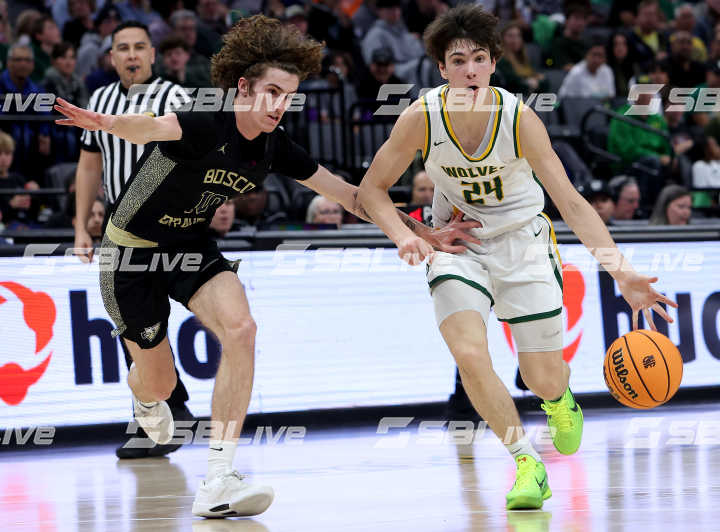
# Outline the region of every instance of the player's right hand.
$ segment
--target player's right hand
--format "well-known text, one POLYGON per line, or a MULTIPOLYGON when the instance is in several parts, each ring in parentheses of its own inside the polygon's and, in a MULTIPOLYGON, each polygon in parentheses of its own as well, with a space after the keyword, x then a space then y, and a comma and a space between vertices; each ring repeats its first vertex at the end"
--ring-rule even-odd
POLYGON ((83 262, 86 263, 92 262, 94 250, 93 245, 92 238, 86 229, 76 229, 73 253, 83 262))
POLYGON ((53 108, 67 117, 67 118, 55 120, 58 125, 74 126, 92 131, 103 130, 108 130, 111 126, 112 116, 103 114, 77 107, 63 99, 58 97, 53 108))
POLYGON ((398 254, 402 260, 413 266, 422 263, 425 258, 431 256, 434 252, 433 247, 423 239, 414 235, 404 239, 398 243, 398 254))

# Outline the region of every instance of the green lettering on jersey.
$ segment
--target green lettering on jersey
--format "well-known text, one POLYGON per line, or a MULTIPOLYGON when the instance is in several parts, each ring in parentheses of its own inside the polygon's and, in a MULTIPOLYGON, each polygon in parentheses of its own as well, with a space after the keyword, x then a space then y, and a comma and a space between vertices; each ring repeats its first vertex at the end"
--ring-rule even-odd
POLYGON ((448 176, 458 178, 457 173, 455 168, 451 167, 449 167, 441 166, 441 167, 445 172, 448 176))

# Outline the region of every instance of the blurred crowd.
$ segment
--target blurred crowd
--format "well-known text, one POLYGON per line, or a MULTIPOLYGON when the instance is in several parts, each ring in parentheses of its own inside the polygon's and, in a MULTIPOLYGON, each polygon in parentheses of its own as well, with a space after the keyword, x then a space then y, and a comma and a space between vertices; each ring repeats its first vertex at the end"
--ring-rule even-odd
MULTIPOLYGON (((551 92, 559 95, 555 110, 542 116, 571 179, 608 224, 643 218, 651 224, 681 225, 716 213, 720 173, 720 65, 720 0, 687 3, 668 0, 486 0, 479 2, 499 18, 504 52, 490 83, 527 97, 534 93, 551 92), (573 106, 589 99, 632 120, 610 119, 605 130, 585 139, 578 130, 555 135, 551 126, 569 124, 573 106), (661 84, 660 90, 627 99, 636 84, 661 84), (607 157, 589 157, 585 149, 588 139, 596 141, 607 157), (633 102, 647 107, 649 113, 625 115, 633 102), (677 103, 689 102, 698 107, 692 112, 677 103)), ((305 2, 286 0, 84 0, 0 1, 0 116, 0 188, 18 192, 0 194, 0 228, 72 227, 74 215, 74 166, 80 153, 79 130, 54 125, 30 104, 33 95, 51 92, 79 106, 86 106, 94 90, 120 79, 111 59, 111 33, 122 21, 137 20, 148 26, 155 51, 153 73, 188 88, 210 87, 210 58, 222 45, 222 35, 239 19, 259 12, 278 18, 327 45, 322 72, 302 87, 343 87, 346 111, 359 101, 376 109, 378 89, 383 83, 409 83, 418 88, 436 86, 444 82, 423 48, 422 33, 433 19, 457 3, 451 0, 316 0, 305 2), (65 195, 22 194, 38 188, 65 189, 65 195)), ((288 184, 273 175, 263 185, 220 208, 212 227, 220 235, 246 225, 261 227, 294 224, 333 227, 360 222, 335 203, 288 184)), ((419 165, 414 165, 394 199, 411 207, 432 203, 432 183, 419 165)), ((104 207, 101 189, 90 223, 102 222, 104 207)), ((351 168, 346 170, 348 180, 358 181, 351 168)))

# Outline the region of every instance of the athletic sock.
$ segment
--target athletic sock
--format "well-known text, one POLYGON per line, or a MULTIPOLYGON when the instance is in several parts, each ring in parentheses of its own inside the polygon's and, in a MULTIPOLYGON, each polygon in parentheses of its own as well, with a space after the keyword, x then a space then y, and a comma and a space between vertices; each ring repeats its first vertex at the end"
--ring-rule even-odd
POLYGON ((527 435, 525 435, 514 443, 509 444, 505 444, 506 448, 514 459, 521 455, 528 455, 532 457, 539 462, 541 461, 541 457, 533 447, 528 438, 527 435))
POLYGON ((208 469, 207 480, 232 471, 232 465, 237 445, 237 441, 210 440, 208 459, 208 469))
POLYGON ((147 402, 143 402, 139 400, 138 399, 138 403, 142 406, 149 409, 152 408, 158 404, 158 402, 157 401, 147 402))

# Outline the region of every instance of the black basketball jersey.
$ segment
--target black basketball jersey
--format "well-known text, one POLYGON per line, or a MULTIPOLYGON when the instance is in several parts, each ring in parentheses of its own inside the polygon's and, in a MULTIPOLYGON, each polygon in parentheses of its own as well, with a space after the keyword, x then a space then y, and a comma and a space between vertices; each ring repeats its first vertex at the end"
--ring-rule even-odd
POLYGON ((134 168, 131 179, 119 198, 107 229, 108 237, 118 244, 129 247, 150 247, 180 243, 206 236, 208 227, 216 209, 233 196, 249 192, 261 184, 270 170, 302 181, 317 172, 318 164, 280 128, 251 140, 244 138, 237 129, 234 112, 176 112, 182 131, 182 138, 177 141, 158 142, 147 146, 143 155, 134 168))

